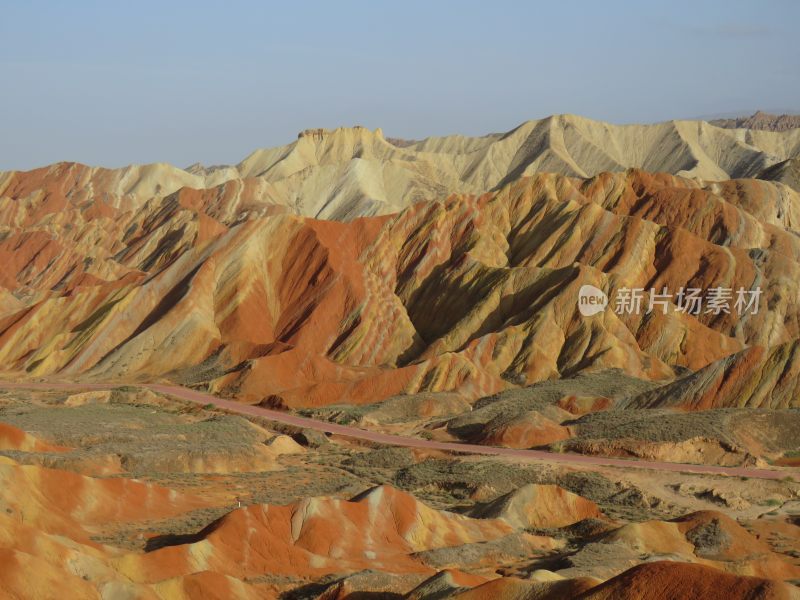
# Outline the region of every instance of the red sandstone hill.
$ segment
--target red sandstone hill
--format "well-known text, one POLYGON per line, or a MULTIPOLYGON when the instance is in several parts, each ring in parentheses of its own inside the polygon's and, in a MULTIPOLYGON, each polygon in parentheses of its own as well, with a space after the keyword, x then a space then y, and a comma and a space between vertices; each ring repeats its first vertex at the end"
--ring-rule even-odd
MULTIPOLYGON (((481 196, 460 195, 415 204, 395 215, 336 222, 294 216, 245 183, 204 190, 184 189, 138 205, 97 172, 73 164, 7 177, 0 193, 0 215, 4 226, 0 255, 5 266, 0 294, 0 359, 6 371, 27 377, 60 376, 117 380, 171 378, 255 402, 265 399, 291 406, 374 402, 398 393, 455 390, 472 399, 513 385, 612 367, 643 379, 670 380, 678 369, 719 369, 745 348, 766 354, 797 339, 800 244, 794 231, 800 221, 800 197, 788 188, 757 179, 709 183, 635 170, 580 179, 548 174, 525 178, 481 196), (612 299, 622 288, 761 288, 761 310, 756 314, 681 314, 672 302, 665 314, 616 314, 612 309, 587 319, 577 312, 578 289, 588 283, 606 291, 612 299)), ((796 406, 794 370, 775 384, 766 372, 759 387, 782 406, 796 406)))
MULTIPOLYGON (((599 578, 538 570, 525 577, 497 572, 489 564, 474 563, 482 556, 516 556, 524 561, 563 549, 563 540, 527 533, 526 526, 558 527, 586 516, 597 516, 596 507, 586 499, 570 494, 566 513, 553 503, 565 492, 554 486, 525 489, 495 503, 481 519, 433 509, 409 494, 386 485, 370 489, 348 500, 329 497, 310 498, 284 505, 255 504, 234 510, 195 533, 151 539, 148 551, 125 550, 95 542, 89 536, 100 527, 166 517, 216 502, 211 496, 202 498, 135 481, 96 479, 62 471, 22 465, 0 457, 0 504, 11 509, 0 512, 0 597, 51 598, 55 589, 62 599, 119 597, 143 599, 272 598, 328 576, 320 598, 357 598, 362 593, 400 593, 409 598, 558 598, 651 600, 695 598, 797 600, 797 590, 780 580, 797 578, 799 568, 729 518, 718 512, 693 513, 679 519, 617 525, 606 523, 595 544, 605 548, 615 576, 599 578), (436 567, 438 555, 470 566, 475 572, 436 567), (669 562, 650 562, 647 557, 671 557, 669 562)), ((573 561, 588 549, 567 552, 573 561)))
POLYGON ((797 588, 783 583, 754 577, 744 577, 725 574, 707 567, 669 562, 665 561, 640 565, 578 596, 583 600, 679 600, 692 598, 713 600, 717 599, 722 600, 741 598, 756 600, 789 600, 799 598, 797 588))

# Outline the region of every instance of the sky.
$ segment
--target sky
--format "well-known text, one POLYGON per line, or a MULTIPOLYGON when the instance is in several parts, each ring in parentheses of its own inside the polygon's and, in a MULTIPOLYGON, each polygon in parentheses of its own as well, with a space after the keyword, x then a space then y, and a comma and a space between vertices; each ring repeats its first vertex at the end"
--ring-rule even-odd
POLYGON ((26 1, 0 0, 0 170, 27 169, 66 159, 109 167, 148 162, 236 164, 254 149, 290 143, 301 129, 357 125, 383 129, 385 135, 412 139, 455 133, 475 135, 508 130, 526 120, 568 112, 615 123, 637 123, 753 111, 757 109, 800 111, 800 3, 794 0, 622 2, 607 1, 491 2, 454 1, 218 2, 26 1))

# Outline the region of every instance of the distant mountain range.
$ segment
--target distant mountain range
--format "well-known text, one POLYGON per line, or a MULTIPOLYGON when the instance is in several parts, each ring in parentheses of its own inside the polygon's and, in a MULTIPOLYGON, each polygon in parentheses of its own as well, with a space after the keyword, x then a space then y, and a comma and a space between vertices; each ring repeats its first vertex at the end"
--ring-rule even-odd
MULTIPOLYGON (((82 195, 102 193, 105 201, 117 207, 139 207, 150 199, 168 196, 181 189, 208 190, 207 196, 233 195, 250 208, 278 207, 300 215, 326 219, 347 220, 361 216, 393 213, 415 202, 442 197, 450 193, 480 193, 498 189, 518 178, 544 172, 580 177, 635 168, 710 181, 759 176, 767 168, 800 155, 800 128, 778 132, 755 129, 727 129, 701 121, 672 121, 649 125, 613 125, 572 115, 559 115, 524 123, 510 131, 478 137, 455 135, 403 142, 385 138, 382 132, 361 127, 306 130, 291 144, 257 150, 237 165, 207 167, 197 164, 184 170, 167 164, 136 165, 119 169, 77 167, 87 188, 73 190, 82 195)), ((47 175, 48 168, 31 171, 28 179, 47 175)), ((0 192, 10 176, 0 172, 0 192)))
POLYGON ((710 123, 717 126, 727 128, 740 128, 773 131, 784 131, 800 127, 800 114, 770 114, 762 111, 758 111, 747 117, 723 118, 710 120, 710 123))

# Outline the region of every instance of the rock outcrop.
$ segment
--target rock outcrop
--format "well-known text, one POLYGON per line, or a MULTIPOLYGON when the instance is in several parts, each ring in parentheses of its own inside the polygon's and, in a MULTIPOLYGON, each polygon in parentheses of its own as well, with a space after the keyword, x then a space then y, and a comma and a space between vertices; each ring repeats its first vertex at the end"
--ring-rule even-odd
POLYGON ((471 512, 472 516, 484 518, 501 518, 516 528, 523 529, 530 528, 537 529, 566 527, 585 519, 597 518, 602 516, 598 506, 593 502, 554 485, 546 485, 528 484, 495 500, 487 505, 479 507, 471 512))

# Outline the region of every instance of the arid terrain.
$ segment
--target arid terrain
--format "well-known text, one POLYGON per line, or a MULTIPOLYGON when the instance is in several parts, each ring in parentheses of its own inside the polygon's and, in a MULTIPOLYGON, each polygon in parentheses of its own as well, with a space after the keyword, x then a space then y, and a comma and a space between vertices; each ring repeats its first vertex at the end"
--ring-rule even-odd
POLYGON ((503 134, 398 140, 362 127, 306 130, 290 145, 256 151, 236 165, 180 169, 163 163, 108 169, 67 162, 0 177, 0 598, 260 598, 557 599, 800 598, 800 128, 764 114, 736 122, 673 121, 651 125, 612 125, 566 114, 529 122, 503 134), (724 308, 687 309, 676 291, 731 290, 724 308), (590 315, 580 305, 587 286, 609 302, 590 315), (641 290, 641 310, 620 310, 613 304, 631 290, 641 290), (738 293, 758 298, 757 306, 734 304, 738 293))
POLYGON ((386 446, 231 414, 134 387, 77 392, 11 390, 0 396, 0 458, 3 558, 0 587, 9 597, 26 597, 34 591, 47 598, 52 586, 68 586, 70 598, 196 598, 344 598, 360 592, 388 592, 390 597, 462 597, 625 598, 633 580, 679 583, 687 595, 707 588, 759 594, 751 597, 792 598, 790 582, 800 579, 800 484, 790 479, 766 479, 599 466, 481 456, 386 446))

